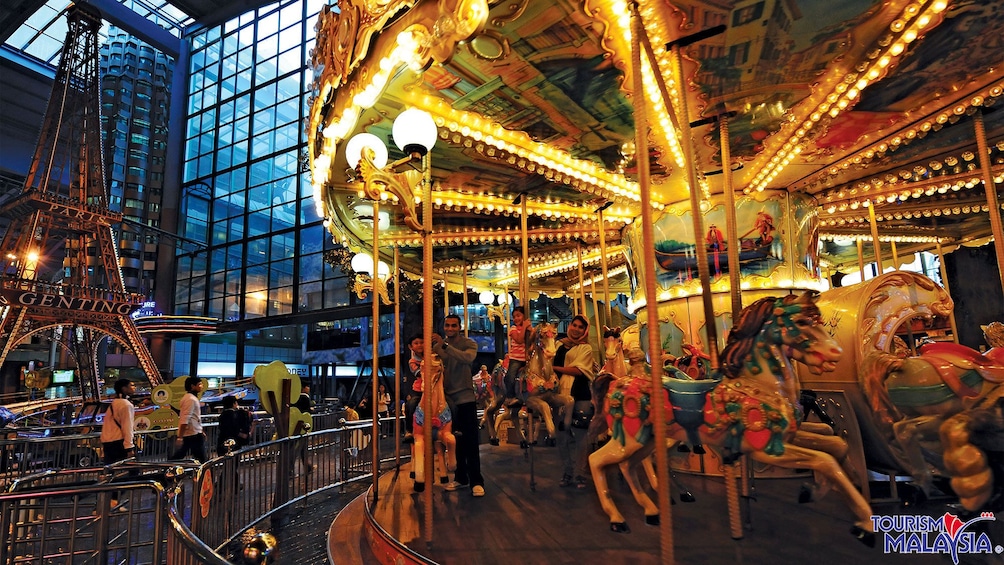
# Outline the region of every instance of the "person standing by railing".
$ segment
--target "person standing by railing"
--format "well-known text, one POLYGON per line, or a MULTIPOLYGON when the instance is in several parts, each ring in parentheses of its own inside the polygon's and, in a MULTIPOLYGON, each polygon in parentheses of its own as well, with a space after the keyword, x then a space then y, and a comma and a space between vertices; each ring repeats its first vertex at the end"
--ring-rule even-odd
POLYGON ((103 448, 104 458, 104 463, 108 465, 121 461, 136 454, 133 437, 134 423, 134 407, 128 397, 135 392, 135 386, 133 382, 125 378, 117 380, 114 384, 115 396, 104 416, 100 439, 103 448))
POLYGON ((377 413, 380 420, 381 438, 387 438, 387 429, 386 421, 389 416, 389 410, 391 401, 391 397, 383 384, 380 383, 378 391, 378 411, 377 413))
MULTIPOLYGON (((290 406, 297 408, 301 413, 306 414, 313 412, 314 404, 310 394, 310 381, 301 381, 301 393, 298 400, 290 406)), ((294 450, 306 473, 312 473, 314 469, 314 465, 309 462, 309 457, 307 439, 301 436, 294 445, 294 450)))
POLYGON ((198 461, 203 462, 208 461, 206 446, 206 435, 203 431, 201 420, 201 410, 200 401, 197 395, 202 392, 203 382, 199 377, 191 376, 185 380, 186 394, 182 397, 179 421, 178 435, 175 442, 176 450, 171 459, 181 459, 190 454, 198 461))
MULTIPOLYGON (((103 449, 105 465, 110 465, 136 455, 133 437, 134 425, 134 407, 128 397, 135 392, 135 386, 133 382, 125 378, 117 380, 114 384, 115 396, 104 416, 100 437, 103 449)), ((119 507, 118 494, 114 493, 110 503, 112 508, 119 507)))
POLYGON ((216 450, 218 455, 225 455, 227 451, 225 444, 226 440, 230 439, 234 440, 233 452, 250 444, 250 437, 253 420, 249 412, 238 407, 237 398, 232 395, 227 395, 222 402, 224 409, 219 418, 216 450))

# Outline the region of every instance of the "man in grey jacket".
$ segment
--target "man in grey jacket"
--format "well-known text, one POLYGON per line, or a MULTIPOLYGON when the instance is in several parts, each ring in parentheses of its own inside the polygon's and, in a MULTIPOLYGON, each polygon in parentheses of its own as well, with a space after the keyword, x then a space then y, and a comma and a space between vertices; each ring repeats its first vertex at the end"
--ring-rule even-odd
POLYGON ((457 467, 453 481, 447 484, 445 488, 451 491, 470 486, 474 497, 485 496, 484 480, 481 474, 476 403, 476 398, 472 378, 472 364, 477 356, 477 343, 460 333, 461 327, 460 317, 456 315, 448 315, 444 322, 444 337, 434 333, 431 337, 433 351, 440 356, 444 365, 444 392, 451 405, 454 432, 457 436, 457 467))

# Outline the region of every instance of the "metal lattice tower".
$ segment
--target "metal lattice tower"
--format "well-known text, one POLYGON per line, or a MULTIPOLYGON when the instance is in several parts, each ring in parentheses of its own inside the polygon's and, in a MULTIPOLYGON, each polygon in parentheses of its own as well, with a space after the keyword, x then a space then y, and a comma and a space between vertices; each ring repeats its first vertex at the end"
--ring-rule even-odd
POLYGON ((101 149, 99 46, 100 12, 86 4, 76 4, 67 9, 68 31, 39 137, 25 184, 19 196, 0 209, 0 214, 11 221, 0 245, 0 364, 15 347, 35 334, 60 342, 65 353, 76 362, 84 399, 100 399, 102 386, 96 349, 106 335, 132 350, 153 386, 162 382, 158 368, 129 315, 140 306, 145 297, 124 290, 113 226, 122 222, 122 214, 110 210, 101 149))

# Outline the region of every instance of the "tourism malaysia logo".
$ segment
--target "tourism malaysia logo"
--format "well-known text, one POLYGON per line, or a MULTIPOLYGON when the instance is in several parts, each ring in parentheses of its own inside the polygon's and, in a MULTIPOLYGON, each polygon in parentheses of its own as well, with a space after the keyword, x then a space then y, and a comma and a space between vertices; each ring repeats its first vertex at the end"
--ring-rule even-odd
POLYGON ((889 516, 879 515, 871 517, 873 529, 876 533, 881 535, 883 551, 887 553, 914 554, 950 554, 953 564, 958 565, 960 554, 1004 554, 1004 546, 993 543, 986 532, 969 531, 972 525, 978 522, 997 520, 992 512, 983 512, 977 517, 964 521, 957 516, 946 512, 942 517, 898 515, 889 516))

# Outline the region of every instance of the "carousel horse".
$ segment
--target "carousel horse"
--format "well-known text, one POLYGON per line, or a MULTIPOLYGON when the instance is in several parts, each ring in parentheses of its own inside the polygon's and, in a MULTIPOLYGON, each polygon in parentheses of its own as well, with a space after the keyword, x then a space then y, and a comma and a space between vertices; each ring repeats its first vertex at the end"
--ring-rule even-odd
POLYGON ((981 328, 983 330, 986 343, 991 347, 985 354, 989 358, 999 362, 1004 363, 1004 323, 994 321, 987 325, 982 325, 981 328))
MULTIPOLYGON (((506 398, 504 382, 507 369, 501 367, 501 363, 493 370, 492 384, 494 399, 486 409, 483 422, 487 426, 491 445, 499 445, 497 430, 504 418, 508 418, 513 428, 522 431, 521 447, 527 448, 533 434, 529 432, 529 426, 521 424, 520 413, 527 417, 524 407, 540 416, 551 438, 555 435, 551 405, 559 405, 555 398, 558 382, 552 363, 557 350, 556 340, 557 330, 551 323, 542 323, 534 331, 534 339, 528 346, 526 364, 515 377, 517 398, 506 398), (500 413, 501 406, 505 406, 505 413, 500 413)), ((561 396, 561 407, 565 406, 565 398, 561 396)))
POLYGON ((624 351, 624 341, 621 334, 621 329, 619 326, 614 328, 603 326, 604 362, 598 374, 604 373, 610 375, 615 378, 622 378, 627 374, 628 368, 624 351))
MULTIPOLYGON (((800 418, 799 384, 791 361, 799 361, 815 374, 833 370, 843 351, 824 330, 813 292, 798 297, 764 298, 743 309, 721 355, 724 365, 714 379, 700 381, 662 376, 662 399, 665 407, 667 436, 678 442, 695 440, 717 449, 727 464, 746 454, 758 462, 785 468, 810 469, 823 476, 842 494, 857 520, 851 532, 867 544, 874 544, 870 506, 845 473, 836 457, 816 445, 839 451, 840 437, 819 438, 817 434, 797 429, 800 418), (705 389, 703 406, 699 418, 678 408, 673 399, 677 392, 695 396, 705 389)), ((605 468, 618 463, 635 498, 644 508, 647 524, 658 524, 659 510, 639 485, 632 469, 649 456, 655 448, 649 404, 653 383, 643 367, 644 352, 632 348, 628 358, 634 361, 629 376, 613 383, 604 403, 604 415, 614 438, 588 457, 600 504, 610 518, 610 529, 615 532, 630 531, 608 490, 605 468)))
POLYGON ((943 452, 943 463, 951 476, 950 485, 965 509, 974 512, 984 509, 999 510, 1004 504, 1004 485, 994 477, 1004 476, 1004 462, 1001 457, 1004 432, 1004 399, 1000 395, 993 400, 997 408, 991 408, 992 404, 981 403, 979 407, 961 412, 945 420, 939 429, 943 452), (997 456, 990 456, 991 451, 997 456))
MULTIPOLYGON (((1004 435, 1004 387, 997 386, 974 402, 965 410, 946 419, 939 429, 945 467, 951 477, 950 485, 965 509, 974 512, 987 507, 994 509, 1004 505, 1004 485, 994 477, 1004 477, 1004 463, 999 453, 1004 452, 1001 440, 1004 435), (997 456, 990 456, 989 452, 996 452, 997 456)), ((1004 325, 1000 321, 981 326, 986 342, 991 348, 985 353, 986 357, 996 362, 1004 364, 1004 325)))
POLYGON ((554 429, 551 409, 549 404, 550 396, 545 394, 557 388, 557 380, 554 373, 552 362, 557 350, 556 341, 557 330, 551 323, 543 323, 534 330, 534 338, 527 348, 527 363, 515 376, 517 398, 507 398, 504 382, 507 370, 500 361, 493 371, 491 380, 494 398, 486 408, 482 423, 488 428, 490 445, 499 445, 497 431, 504 418, 509 418, 511 427, 520 430, 522 436, 521 447, 527 448, 531 440, 528 426, 521 424, 521 414, 527 418, 524 406, 539 415, 547 427, 549 435, 553 437, 554 429), (505 413, 499 413, 504 405, 505 413))
POLYGON ((574 399, 568 394, 562 393, 559 388, 559 379, 553 369, 553 361, 557 351, 556 339, 557 333, 555 326, 549 323, 543 323, 535 329, 536 338, 528 352, 528 360, 522 376, 517 377, 518 386, 525 394, 524 403, 527 408, 542 418, 548 437, 553 438, 557 436, 553 416, 559 415, 563 409, 570 415, 574 405, 574 399))
POLYGON ((983 399, 1000 397, 1004 388, 1004 363, 970 348, 953 343, 935 342, 921 345, 916 356, 875 351, 864 356, 859 377, 874 414, 882 425, 890 427, 915 483, 926 497, 933 483, 933 473, 924 454, 925 443, 934 442, 934 451, 947 447, 941 441, 940 429, 947 419, 982 403, 983 399))
POLYGON ((424 409, 426 402, 425 393, 431 398, 432 413, 428 425, 432 426, 432 436, 436 454, 440 455, 447 472, 453 472, 456 468, 456 440, 452 430, 452 415, 446 400, 443 385, 444 367, 439 355, 433 354, 430 366, 426 367, 425 361, 422 362, 422 379, 423 397, 414 414, 412 458, 415 476, 414 491, 421 492, 425 487, 425 465, 424 428, 426 424, 426 415, 424 409))
POLYGON ((594 417, 598 414, 602 414, 603 402, 612 383, 627 376, 629 371, 622 332, 620 326, 613 328, 603 326, 604 363, 591 384, 591 400, 593 407, 593 414, 586 432, 586 444, 597 444, 608 430, 606 419, 594 417))
POLYGON ((485 409, 480 423, 480 427, 488 429, 490 444, 494 446, 499 445, 499 440, 497 436, 497 424, 496 420, 500 415, 499 413, 506 399, 505 380, 507 372, 507 360, 503 359, 498 361, 490 374, 489 385, 490 394, 488 403, 485 409))

